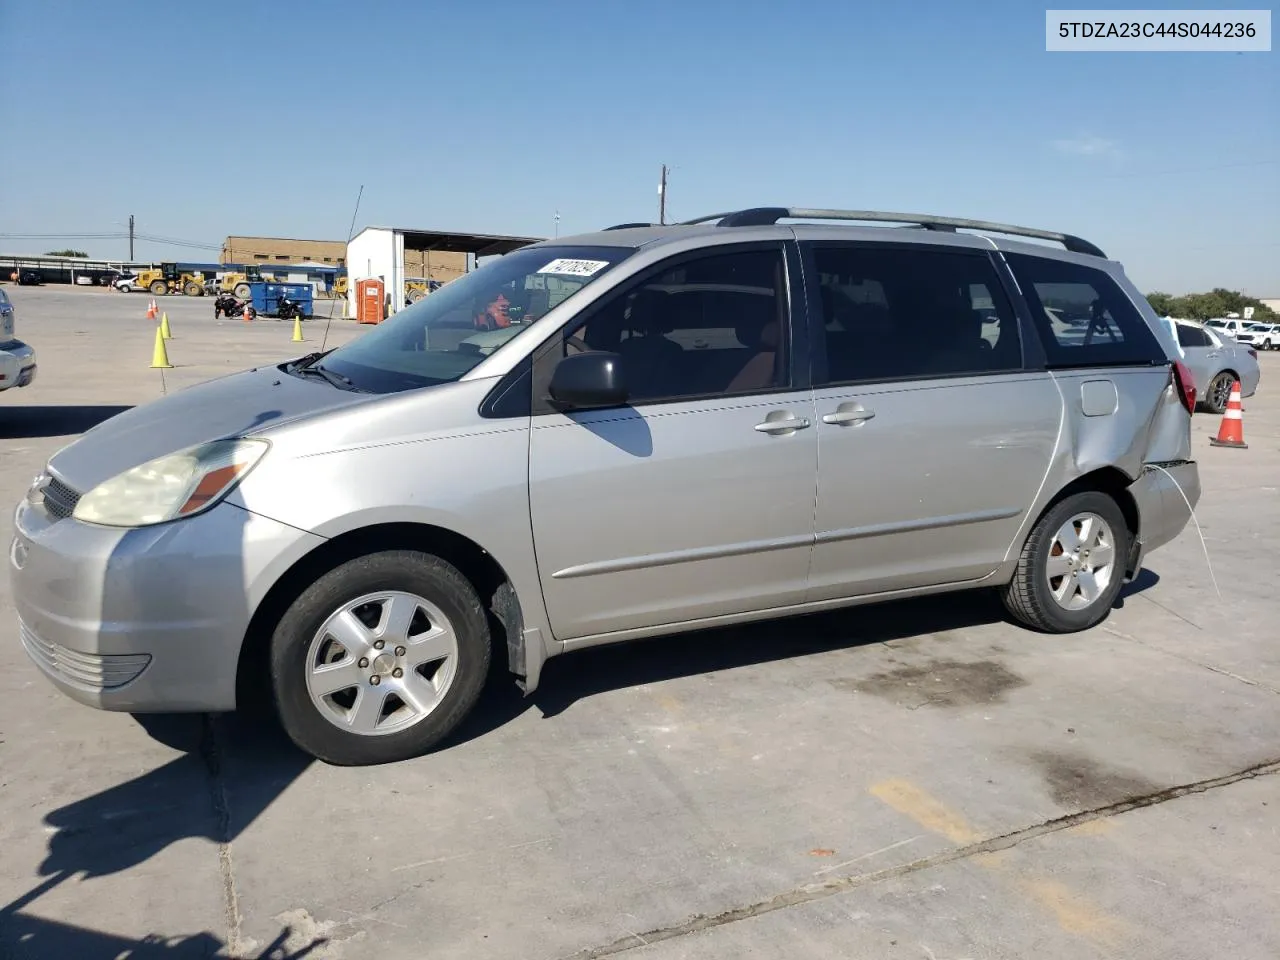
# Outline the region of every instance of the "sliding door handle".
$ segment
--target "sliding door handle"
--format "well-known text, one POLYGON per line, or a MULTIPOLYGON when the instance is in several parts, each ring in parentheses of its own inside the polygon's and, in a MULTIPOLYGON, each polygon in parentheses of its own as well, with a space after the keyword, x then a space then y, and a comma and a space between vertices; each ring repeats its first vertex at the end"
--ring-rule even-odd
POLYGON ((874 417, 875 412, 862 406, 861 404, 855 403, 851 404, 841 404, 834 412, 823 415, 822 420, 825 424, 841 425, 861 423, 874 417))
POLYGON ((803 418, 788 417, 784 419, 766 420, 755 425, 754 429, 759 432, 773 434, 792 432, 810 427, 810 420, 803 418))

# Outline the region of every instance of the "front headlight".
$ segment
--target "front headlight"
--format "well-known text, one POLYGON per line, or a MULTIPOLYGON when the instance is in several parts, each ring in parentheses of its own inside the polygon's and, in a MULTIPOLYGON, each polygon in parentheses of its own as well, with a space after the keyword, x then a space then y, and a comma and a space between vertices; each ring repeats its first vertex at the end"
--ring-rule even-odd
POLYGON ((77 520, 109 526, 138 527, 156 524, 196 514, 215 505, 245 476, 267 451, 269 444, 263 440, 235 439, 207 443, 142 464, 102 483, 81 497, 72 514, 77 520))

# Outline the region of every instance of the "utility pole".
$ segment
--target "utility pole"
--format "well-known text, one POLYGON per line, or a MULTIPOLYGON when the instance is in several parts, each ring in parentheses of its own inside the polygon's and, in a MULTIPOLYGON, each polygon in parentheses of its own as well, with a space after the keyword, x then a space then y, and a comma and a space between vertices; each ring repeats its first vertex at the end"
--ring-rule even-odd
POLYGON ((134 215, 131 214, 129 218, 129 258, 131 262, 134 260, 134 234, 135 220, 134 215))
POLYGON ((554 221, 555 237, 558 238, 558 231, 560 219, 560 215, 557 209, 554 215, 554 221))
POLYGON ((666 196, 666 192, 668 168, 664 163, 661 168, 661 173, 658 191, 659 197, 659 224, 665 224, 666 196))

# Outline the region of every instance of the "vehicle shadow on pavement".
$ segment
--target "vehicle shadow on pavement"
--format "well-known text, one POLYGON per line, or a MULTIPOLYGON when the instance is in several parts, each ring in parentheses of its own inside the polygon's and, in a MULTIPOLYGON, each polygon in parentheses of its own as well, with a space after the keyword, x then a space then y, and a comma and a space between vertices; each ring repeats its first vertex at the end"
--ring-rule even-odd
MULTIPOLYGON (((535 706, 546 719, 557 717, 581 699, 644 684, 970 627, 1011 621, 994 592, 977 590, 878 604, 591 648, 553 659, 545 666, 538 689, 528 699, 505 678, 489 684, 472 714, 442 748, 472 740, 508 723, 535 706)), ((1145 568, 1121 593, 1115 607, 1159 582, 1159 575, 1145 568)))
POLYGON ((1142 568, 1132 582, 1125 585, 1121 590, 1114 609, 1123 609, 1125 603, 1128 598, 1146 591, 1158 584, 1161 578, 1158 574, 1147 568, 1142 568))
MULTIPOLYGON (((119 936, 73 925, 17 913, 8 914, 0 907, 0 944, 5 960, 53 960, 60 957, 69 960, 199 960, 227 955, 225 942, 208 932, 175 936, 149 935, 140 939, 119 936)), ((327 943, 326 939, 316 939, 301 947, 291 947, 288 942, 295 937, 292 928, 285 927, 266 949, 251 955, 256 960, 302 960, 327 943)), ((248 954, 237 954, 248 960, 248 954)))
POLYGON ((8 406, 0 416, 0 439, 24 439, 47 438, 78 435, 107 420, 130 409, 128 405, 69 405, 47 406, 8 406))
MULTIPOLYGON (((80 927, 42 919, 18 912, 64 882, 109 876, 136 867, 176 842, 197 837, 218 845, 232 843, 307 767, 312 760, 295 748, 279 729, 249 714, 213 718, 199 715, 155 715, 135 718, 153 738, 181 753, 164 765, 50 812, 43 821, 52 832, 39 872, 46 880, 0 910, 0 956, 89 958, 211 956, 222 946, 210 933, 174 938, 158 935, 135 941, 80 927)), ((285 951, 292 932, 286 929, 274 944, 257 957, 273 960, 303 957, 320 942, 285 951)))
POLYGON ((549 660, 543 671, 538 689, 527 699, 508 681, 495 677, 468 718, 447 745, 457 745, 501 727, 535 706, 546 719, 557 717, 581 699, 629 687, 953 629, 999 622, 1006 617, 996 597, 974 592, 873 605, 813 615, 793 617, 591 648, 549 660))

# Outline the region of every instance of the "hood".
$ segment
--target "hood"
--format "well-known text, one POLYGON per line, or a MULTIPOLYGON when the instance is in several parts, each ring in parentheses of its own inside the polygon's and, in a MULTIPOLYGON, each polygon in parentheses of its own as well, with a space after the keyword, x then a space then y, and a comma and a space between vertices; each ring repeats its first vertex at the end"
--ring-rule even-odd
POLYGON ((208 381, 134 408, 99 424, 53 456, 49 467, 75 489, 84 492, 122 472, 152 459, 212 440, 251 435, 293 419, 378 399, 377 395, 350 392, 338 389, 319 378, 300 378, 287 374, 272 365, 208 381))

